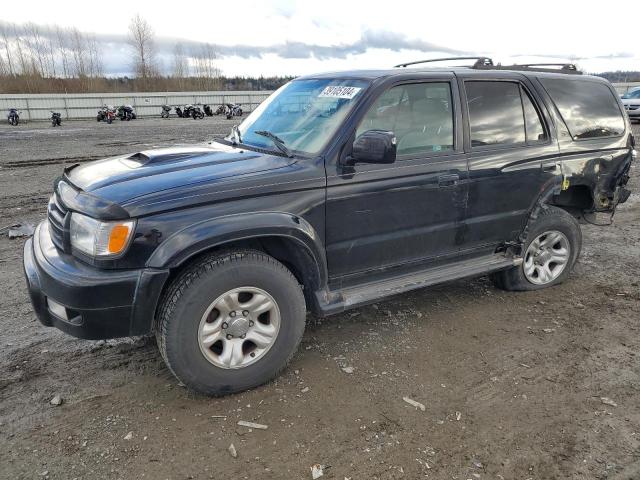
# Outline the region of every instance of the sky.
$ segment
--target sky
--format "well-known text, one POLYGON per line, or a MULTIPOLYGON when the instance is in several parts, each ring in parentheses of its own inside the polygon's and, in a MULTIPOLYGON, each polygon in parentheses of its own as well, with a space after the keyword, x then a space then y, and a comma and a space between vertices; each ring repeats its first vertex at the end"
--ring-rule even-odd
POLYGON ((396 1, 388 2, 345 0, 295 1, 290 0, 254 1, 185 0, 176 3, 155 0, 61 1, 28 0, 20 2, 4 1, 0 15, 0 21, 76 27, 84 32, 96 34, 102 48, 106 72, 111 75, 130 74, 130 62, 126 38, 129 21, 136 13, 142 15, 154 29, 160 63, 170 69, 172 51, 176 42, 195 47, 201 42, 215 44, 219 53, 218 67, 225 76, 299 75, 317 72, 360 68, 386 68, 405 61, 460 55, 486 55, 503 64, 538 62, 574 62, 585 71, 594 73, 613 70, 640 70, 640 44, 638 30, 630 27, 626 12, 633 2, 619 8, 594 7, 586 0, 538 0, 531 2, 486 0, 396 1))

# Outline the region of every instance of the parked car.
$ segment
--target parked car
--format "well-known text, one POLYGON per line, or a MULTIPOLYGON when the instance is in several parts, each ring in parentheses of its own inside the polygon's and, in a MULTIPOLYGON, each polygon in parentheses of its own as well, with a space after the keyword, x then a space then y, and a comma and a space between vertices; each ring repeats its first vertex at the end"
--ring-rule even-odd
POLYGON ((622 103, 628 115, 631 120, 636 120, 640 121, 640 87, 624 94, 621 98, 622 103))
POLYGON ((551 73, 544 68, 491 66, 486 60, 469 68, 415 68, 321 74, 295 79, 269 97, 226 137, 206 146, 155 149, 67 167, 55 184, 46 219, 24 248, 24 269, 33 306, 40 322, 85 339, 101 339, 155 333, 162 356, 175 376, 191 389, 213 396, 252 388, 276 376, 287 365, 302 338, 307 310, 324 317, 407 291, 465 277, 490 275, 497 287, 509 290, 540 290, 566 281, 579 256, 582 243, 580 221, 592 221, 596 212, 613 212, 630 194, 626 186, 636 144, 620 100, 608 81, 573 71, 551 73), (281 105, 302 105, 306 107, 284 110, 281 105))

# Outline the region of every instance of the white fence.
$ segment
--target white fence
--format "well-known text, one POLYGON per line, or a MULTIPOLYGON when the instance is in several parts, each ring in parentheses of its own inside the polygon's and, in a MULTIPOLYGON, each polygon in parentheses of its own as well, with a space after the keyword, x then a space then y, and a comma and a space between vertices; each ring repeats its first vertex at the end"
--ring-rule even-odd
POLYGON ((48 120, 51 115, 50 111, 61 112, 64 119, 80 119, 95 118, 98 109, 105 104, 116 106, 125 105, 133 105, 137 115, 141 117, 160 115, 162 105, 208 104, 214 109, 221 104, 228 103, 238 103, 242 105, 243 111, 250 112, 273 92, 270 91, 210 91, 206 92, 166 92, 115 94, 106 93, 82 94, 38 94, 18 95, 6 94, 0 95, 0 112, 7 112, 9 108, 18 108, 22 120, 48 120))
MULTIPOLYGON (((34 94, 22 95, 4 94, 0 95, 0 112, 7 112, 9 108, 16 108, 21 112, 20 117, 25 120, 49 120, 51 111, 56 111, 62 113, 64 119, 81 119, 94 118, 99 108, 105 104, 117 106, 130 104, 134 106, 137 116, 160 116, 162 105, 208 104, 215 109, 218 105, 228 103, 240 103, 245 112, 251 111, 272 93, 271 91, 210 91, 206 92, 166 92, 115 94, 106 93, 82 94, 34 94)), ((640 87, 640 83, 613 83, 615 89, 621 94, 625 93, 634 87, 640 87)))

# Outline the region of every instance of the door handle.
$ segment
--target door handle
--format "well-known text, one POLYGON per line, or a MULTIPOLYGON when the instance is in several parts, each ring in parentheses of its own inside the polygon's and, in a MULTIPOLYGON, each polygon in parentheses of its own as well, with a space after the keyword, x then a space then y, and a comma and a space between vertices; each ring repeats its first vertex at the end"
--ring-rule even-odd
POLYGON ((555 171, 558 167, 557 163, 555 162, 551 162, 547 163, 543 163, 541 167, 543 171, 547 172, 551 172, 555 171))
POLYGON ((442 187, 445 186, 450 186, 455 185, 458 183, 459 179, 459 175, 457 174, 446 174, 438 176, 438 185, 442 187))

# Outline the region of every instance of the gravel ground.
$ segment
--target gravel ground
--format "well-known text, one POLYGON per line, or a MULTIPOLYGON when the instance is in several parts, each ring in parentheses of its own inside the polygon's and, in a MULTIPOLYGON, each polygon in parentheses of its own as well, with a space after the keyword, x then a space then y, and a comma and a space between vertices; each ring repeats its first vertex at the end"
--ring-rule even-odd
MULTIPOLYGON (((618 210, 612 227, 584 226, 584 253, 567 283, 538 292, 510 293, 496 290, 486 278, 461 281, 404 295, 322 320, 311 317, 299 352, 283 375, 269 385, 218 400, 197 396, 182 388, 165 368, 152 338, 142 338, 102 342, 80 341, 37 323, 28 300, 21 267, 23 240, 0 239, 0 478, 100 479, 311 478, 311 465, 324 464, 324 478, 381 479, 430 478, 447 479, 625 479, 640 478, 640 377, 638 325, 640 306, 640 183, 637 166, 632 171, 632 198, 618 210), (265 431, 236 425, 239 419, 269 426, 265 431), (424 411, 406 403, 403 396, 423 403, 424 411), (49 403, 56 394, 63 400, 59 407, 49 403), (233 443, 238 457, 229 454, 233 443)), ((229 131, 232 122, 211 117, 200 121, 175 119, 143 119, 127 123, 66 122, 58 129, 42 123, 0 128, 0 209, 3 226, 22 221, 42 220, 53 179, 70 163, 167 144, 202 142, 229 131)))

